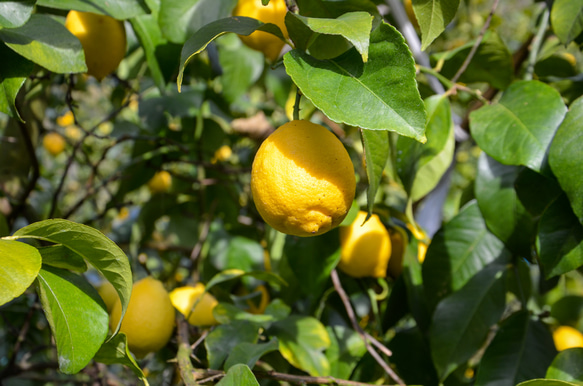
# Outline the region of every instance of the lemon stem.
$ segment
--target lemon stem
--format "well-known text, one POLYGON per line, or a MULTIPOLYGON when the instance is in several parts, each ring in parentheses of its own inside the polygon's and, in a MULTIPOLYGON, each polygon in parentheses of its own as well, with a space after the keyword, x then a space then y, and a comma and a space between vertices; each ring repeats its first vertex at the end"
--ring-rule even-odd
POLYGON ((301 96, 301 92, 298 88, 296 95, 293 111, 293 119, 295 120, 299 120, 300 118, 300 114, 299 116, 300 110, 300 104, 301 96))

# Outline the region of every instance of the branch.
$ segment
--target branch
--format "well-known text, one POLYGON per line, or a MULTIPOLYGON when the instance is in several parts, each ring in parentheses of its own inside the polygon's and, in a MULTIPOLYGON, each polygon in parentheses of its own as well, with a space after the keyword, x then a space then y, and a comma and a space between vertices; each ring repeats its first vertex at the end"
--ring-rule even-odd
POLYGON ((388 375, 400 385, 404 385, 404 382, 400 378, 380 356, 372 347, 370 343, 373 342, 374 345, 378 347, 382 346, 383 347, 382 351, 386 353, 392 354, 389 350, 364 331, 357 322, 355 314, 349 299, 340 282, 336 268, 331 273, 331 278, 335 288, 339 295, 344 305, 345 309, 354 329, 359 333, 365 344, 367 350, 375 360, 384 370, 388 375))
POLYGON ((179 315, 177 319, 177 333, 178 345, 177 360, 180 373, 185 385, 188 386, 198 386, 197 379, 195 376, 195 370, 192 365, 190 358, 192 351, 189 341, 188 330, 188 324, 182 315, 179 315))

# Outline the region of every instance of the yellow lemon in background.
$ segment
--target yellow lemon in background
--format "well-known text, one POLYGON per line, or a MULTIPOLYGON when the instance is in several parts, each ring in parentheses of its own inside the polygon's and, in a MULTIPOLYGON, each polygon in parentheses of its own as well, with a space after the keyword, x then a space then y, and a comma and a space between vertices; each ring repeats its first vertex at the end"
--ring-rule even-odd
POLYGON ((113 285, 108 281, 104 280, 102 284, 96 289, 103 300, 106 306, 108 313, 111 313, 114 307, 116 302, 119 300, 119 296, 113 285))
POLYGON ((399 227, 389 228, 389 232, 391 243, 391 256, 388 263, 388 267, 387 271, 391 277, 396 278, 401 275, 404 255, 408 244, 408 237, 406 231, 402 228, 399 227))
MULTIPOLYGON (((134 283, 128 308, 121 325, 120 332, 126 334, 129 348, 139 359, 150 353, 157 351, 164 347, 170 339, 175 325, 175 310, 172 304, 168 293, 161 282, 151 277, 147 277, 134 283)), ((112 330, 116 328, 121 316, 121 303, 118 298, 111 313, 110 326, 112 330)))
POLYGON ((559 326, 553 333, 553 337, 557 350, 560 351, 576 347, 583 347, 583 334, 578 330, 572 327, 568 326, 559 326))
POLYGON ((170 294, 171 301, 174 307, 185 316, 190 324, 197 326, 206 326, 215 325, 218 323, 213 315, 213 309, 219 302, 209 293, 204 293, 205 287, 202 283, 198 283, 194 286, 185 286, 174 289, 170 294), (194 306, 196 302, 196 308, 194 306))
POLYGON ((48 132, 43 138, 43 146, 51 155, 56 156, 60 154, 65 148, 66 142, 63 136, 58 133, 54 132, 48 132))
MULTIPOLYGON (((239 0, 237 5, 233 11, 233 16, 243 16, 253 18, 261 21, 265 23, 272 23, 278 26, 282 30, 284 37, 288 37, 287 29, 284 22, 287 11, 285 0, 271 0, 267 6, 263 6, 261 0, 239 0)), ((280 38, 267 32, 261 31, 256 31, 247 36, 238 35, 244 44, 253 49, 263 52, 266 57, 272 61, 277 60, 281 51, 285 44, 280 38)))
POLYGON ((360 210, 354 221, 348 226, 344 226, 340 228, 340 233, 341 255, 338 268, 350 276, 359 278, 364 277, 373 277, 380 278, 386 276, 388 263, 391 256, 391 242, 389 233, 378 216, 374 214, 363 224, 368 213, 360 210))
POLYGON ((115 71, 121 61, 125 57, 126 49, 126 35, 123 22, 115 19, 109 16, 72 10, 68 13, 65 23, 65 27, 80 40, 82 46, 85 54, 85 58, 88 69, 88 74, 100 80, 115 71))
POLYGON ((227 160, 231 157, 232 153, 232 149, 228 145, 224 145, 215 151, 215 152, 213 157, 211 161, 211 163, 223 162, 227 160))
POLYGON ((172 178, 171 174, 167 171, 162 170, 158 172, 152 177, 148 183, 149 190, 153 193, 161 193, 169 191, 172 183, 172 178))
POLYGON ((355 193, 356 184, 353 165, 347 151, 338 138, 324 127, 304 120, 299 120, 286 123, 269 136, 262 144, 257 152, 252 166, 251 179, 252 196, 259 214, 270 226, 283 233, 299 236, 313 236, 325 233, 340 224, 350 209, 355 193))

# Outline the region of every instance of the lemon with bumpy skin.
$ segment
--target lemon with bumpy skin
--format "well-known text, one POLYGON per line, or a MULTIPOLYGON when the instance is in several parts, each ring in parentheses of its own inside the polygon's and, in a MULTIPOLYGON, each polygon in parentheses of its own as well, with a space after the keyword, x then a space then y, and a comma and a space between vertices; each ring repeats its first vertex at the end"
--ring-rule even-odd
POLYGON ((583 334, 578 330, 572 327, 568 326, 559 326, 553 333, 553 337, 557 350, 560 351, 576 347, 583 347, 583 334))
POLYGON ((55 132, 51 132, 46 134, 43 138, 43 146, 52 156, 56 156, 60 154, 65 148, 66 142, 61 134, 55 132))
MULTIPOLYGON (((287 29, 284 22, 287 11, 285 0, 271 0, 268 5, 262 6, 262 0, 239 0, 237 5, 233 11, 233 16, 241 16, 250 17, 261 21, 265 23, 271 23, 275 24, 282 30, 284 37, 288 37, 287 29)), ((263 52, 266 57, 272 61, 276 60, 285 44, 280 38, 270 33, 262 31, 256 31, 247 36, 239 35, 243 43, 252 49, 263 52)))
POLYGON ((100 80, 114 71, 125 56, 126 50, 126 37, 124 23, 109 16, 87 12, 83 12, 71 10, 66 17, 65 26, 69 31, 79 39, 83 48, 85 55, 85 59, 88 69, 87 73, 100 80))
MULTIPOLYGON (((121 325, 120 331, 126 335, 129 348, 139 359, 150 353, 157 351, 164 347, 170 339, 175 325, 175 310, 172 304, 168 293, 161 282, 151 277, 147 277, 134 283, 128 308, 121 325)), ((121 303, 118 298, 113 308, 110 318, 110 326, 113 331, 119 322, 121 314, 121 303)))
POLYGON ((354 221, 348 226, 344 226, 340 228, 341 255, 338 268, 350 276, 358 278, 365 277, 375 277, 377 278, 386 277, 388 263, 391 256, 391 243, 389 233, 378 216, 374 214, 365 222, 367 213, 363 211, 359 211, 354 221))
POLYGON ((208 326, 215 325, 218 323, 213 315, 213 309, 218 303, 216 299, 209 293, 204 293, 205 287, 202 283, 198 283, 194 286, 185 286, 174 289, 170 294, 171 301, 174 307, 185 316, 190 324, 197 326, 208 326), (193 310, 193 308, 196 302, 196 306, 193 310))
POLYGON ((339 225, 347 214, 354 198, 356 185, 353 165, 348 153, 338 138, 323 126, 301 119, 284 124, 267 138, 261 145, 254 159, 251 175, 251 187, 253 199, 259 213, 268 224, 277 230, 287 234, 304 237, 322 234, 339 225))

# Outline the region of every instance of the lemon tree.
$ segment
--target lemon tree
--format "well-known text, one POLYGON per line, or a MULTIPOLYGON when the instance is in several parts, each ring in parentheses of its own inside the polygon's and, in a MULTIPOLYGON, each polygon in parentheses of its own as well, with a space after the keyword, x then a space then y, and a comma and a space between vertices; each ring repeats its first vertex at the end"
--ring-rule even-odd
POLYGON ((39 383, 200 384, 294 384, 545 385, 581 383, 583 315, 583 157, 580 148, 583 112, 583 4, 573 0, 504 2, 468 0, 116 0, 33 0, 0 2, 0 378, 5 384, 39 383))

